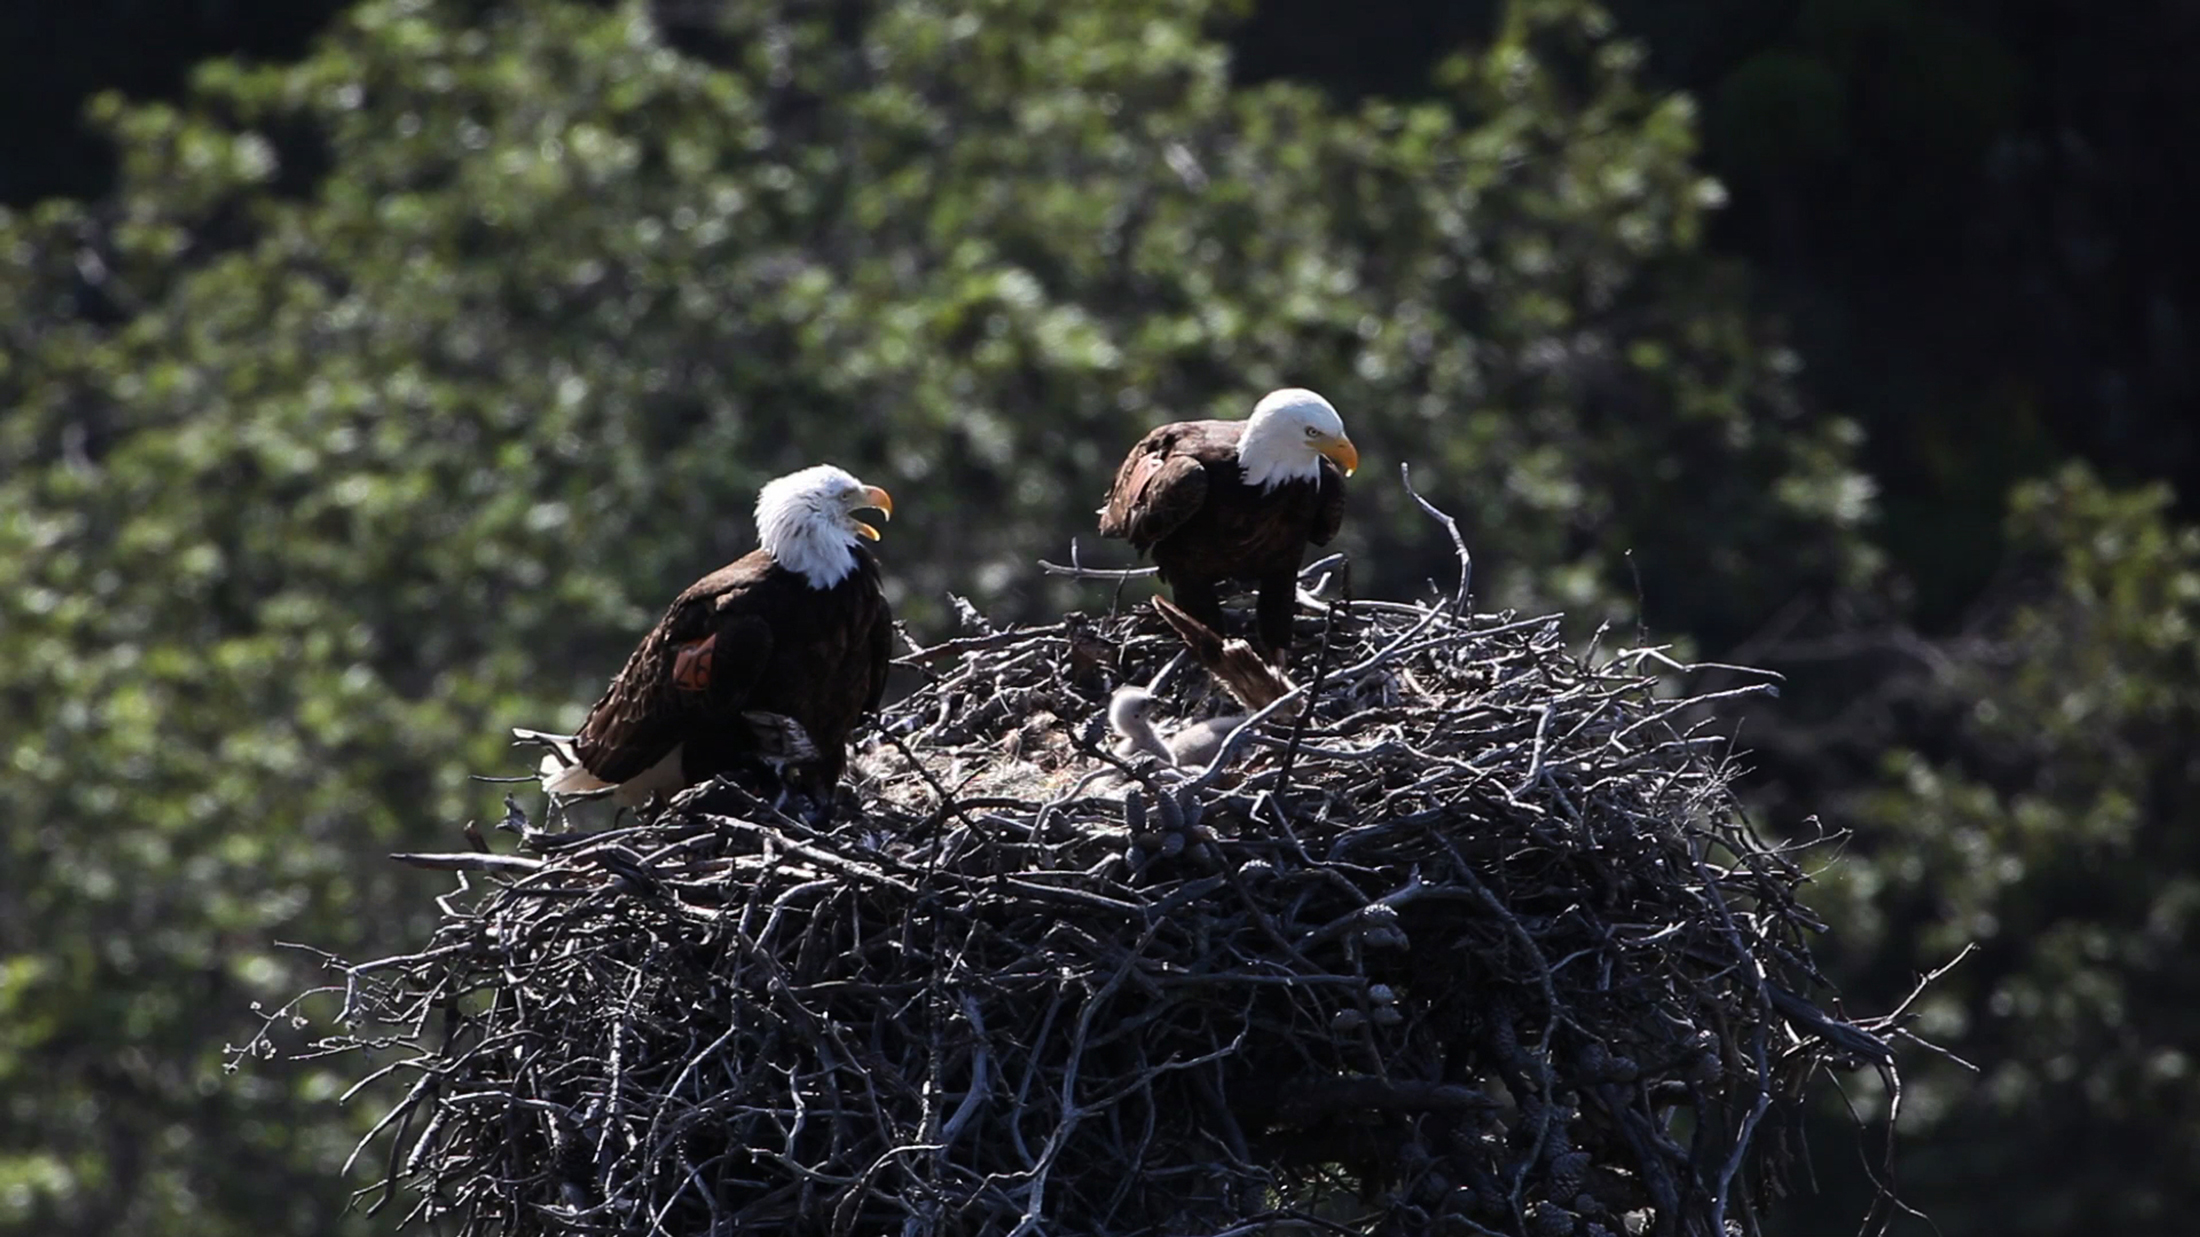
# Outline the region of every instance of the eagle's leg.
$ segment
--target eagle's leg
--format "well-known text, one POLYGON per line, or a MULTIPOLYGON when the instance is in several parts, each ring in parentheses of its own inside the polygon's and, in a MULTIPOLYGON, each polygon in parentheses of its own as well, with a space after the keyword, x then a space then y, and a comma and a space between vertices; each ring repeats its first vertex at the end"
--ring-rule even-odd
POLYGON ((1177 606, 1219 636, 1227 636, 1227 630, 1216 581, 1209 579, 1179 579, 1172 582, 1173 599, 1177 606))
POLYGON ((1280 668, 1286 664, 1291 649, 1296 602, 1296 570, 1291 570, 1262 577, 1257 586, 1256 632, 1268 661, 1280 668))

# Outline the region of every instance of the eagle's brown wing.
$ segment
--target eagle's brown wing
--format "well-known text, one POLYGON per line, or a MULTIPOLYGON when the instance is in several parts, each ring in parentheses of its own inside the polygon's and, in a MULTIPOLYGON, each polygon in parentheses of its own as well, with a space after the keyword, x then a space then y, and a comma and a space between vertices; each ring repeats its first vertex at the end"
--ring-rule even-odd
POLYGON ((1157 427, 1135 446, 1120 467, 1101 513, 1100 530, 1103 536, 1127 538, 1136 549, 1144 552, 1188 522, 1206 502, 1208 481, 1203 463, 1187 446, 1188 422, 1157 427))
POLYGON ((1341 468, 1325 459, 1321 463, 1317 494, 1315 518, 1308 538, 1311 543, 1318 546, 1327 546, 1340 530, 1345 511, 1345 481, 1341 468))
POLYGON ((609 783, 621 783, 648 770, 676 746, 700 716, 732 716, 740 711, 772 654, 773 634, 768 621, 740 611, 738 603, 745 581, 734 580, 712 589, 715 574, 682 594, 643 641, 591 711, 574 740, 574 751, 589 772, 609 783))

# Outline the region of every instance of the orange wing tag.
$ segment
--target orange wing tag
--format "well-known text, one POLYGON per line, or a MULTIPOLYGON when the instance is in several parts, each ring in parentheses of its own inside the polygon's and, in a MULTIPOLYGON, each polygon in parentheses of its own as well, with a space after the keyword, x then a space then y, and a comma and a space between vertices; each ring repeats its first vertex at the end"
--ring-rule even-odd
POLYGON ((716 634, 709 637, 682 645, 676 653, 673 669, 674 685, 683 691, 700 692, 707 690, 710 678, 716 634))

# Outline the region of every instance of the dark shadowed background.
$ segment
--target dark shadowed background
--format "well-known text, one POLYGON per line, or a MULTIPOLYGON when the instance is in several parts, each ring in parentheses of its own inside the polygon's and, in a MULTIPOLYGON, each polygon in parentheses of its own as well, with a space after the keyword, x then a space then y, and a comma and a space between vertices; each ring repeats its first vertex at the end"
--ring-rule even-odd
MULTIPOLYGON (((2085 7, 2039 0, 1471 0, 1094 0, 659 0, 43 0, 0 6, 0 1103, 0 1232, 371 1233, 335 1171, 372 1112, 334 1103, 347 1081, 302 1065, 221 1066, 254 1017, 312 976, 282 939, 360 951, 407 939, 436 884, 377 859, 495 810, 464 772, 511 772, 504 727, 571 720, 665 596, 745 545, 755 484, 826 455, 896 492, 884 554, 912 628, 945 633, 950 589, 1004 620, 1109 603, 1105 592, 1046 585, 1028 564, 1082 537, 1111 462, 1143 426, 1172 415, 1239 415, 1267 386, 1304 383, 1335 399, 1364 450, 1347 541, 1363 591, 1400 593, 1449 576, 1449 549, 1396 486, 1398 460, 1470 530, 1483 604, 1566 607, 1584 641, 1599 622, 1789 674, 1789 691, 1741 720, 1759 821, 1774 834, 1843 834, 1820 853, 1831 975, 1859 1011, 1883 1010, 1969 942, 1980 949, 1920 1002, 1918 1030, 1979 1068, 1912 1052, 1903 1192, 1947 1234, 2185 1233, 2200 1195, 2200 1078, 2194 1077, 2200 802, 2200 372, 2200 5, 2174 0, 2085 7)), ((1849 1232, 1868 1193, 1847 1114, 1812 1116, 1819 1186, 1783 1216, 1784 1234, 1849 1232)), ((1867 1123, 1886 1102, 1861 1076, 1849 1092, 1867 1123)))

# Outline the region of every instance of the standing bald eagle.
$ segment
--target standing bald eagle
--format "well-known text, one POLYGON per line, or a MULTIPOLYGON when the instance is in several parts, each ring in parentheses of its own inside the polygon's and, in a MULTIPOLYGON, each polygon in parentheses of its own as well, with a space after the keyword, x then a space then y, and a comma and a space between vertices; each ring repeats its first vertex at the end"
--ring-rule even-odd
POLYGON ((877 540, 878 532, 852 514, 869 508, 891 518, 891 496, 833 466, 816 466, 776 479, 762 489, 755 512, 762 547, 698 580, 679 595, 634 652, 573 737, 514 732, 551 746, 540 771, 546 791, 572 795, 616 786, 615 800, 633 806, 754 762, 786 764, 790 752, 809 758, 799 779, 815 798, 829 796, 845 765, 847 737, 862 714, 880 703, 891 654, 891 615, 876 561, 858 539, 877 540), (780 719, 790 719, 801 732, 793 735, 780 719))
POLYGON ((1217 632, 1225 630, 1217 585, 1228 578, 1257 585, 1257 634, 1275 659, 1288 655, 1298 571, 1307 545, 1326 545, 1340 529, 1344 510, 1344 480, 1357 466, 1358 456, 1333 405, 1312 391, 1293 388, 1270 392, 1244 422, 1208 420, 1169 423, 1148 433, 1124 459, 1099 513, 1102 536, 1127 539, 1141 554, 1149 552, 1182 609, 1217 632))

